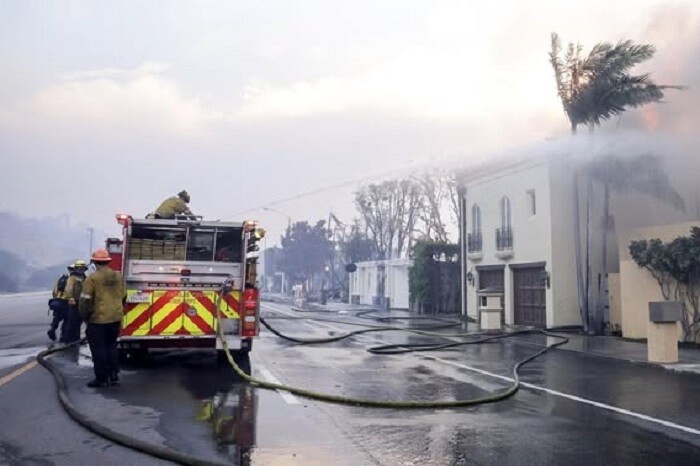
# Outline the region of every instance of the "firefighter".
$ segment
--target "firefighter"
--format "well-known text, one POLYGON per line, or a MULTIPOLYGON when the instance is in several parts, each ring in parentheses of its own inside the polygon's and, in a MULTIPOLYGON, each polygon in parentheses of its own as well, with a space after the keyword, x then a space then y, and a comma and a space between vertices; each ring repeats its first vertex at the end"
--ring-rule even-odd
POLYGON ((156 210, 154 214, 155 218, 166 219, 173 219, 177 215, 193 216, 193 214, 190 210, 187 205, 190 201, 190 196, 184 189, 175 196, 169 198, 162 202, 160 206, 156 210))
POLYGON ((123 304, 126 296, 122 277, 120 273, 108 268, 111 257, 105 249, 98 249, 93 254, 91 260, 96 269, 85 281, 80 299, 79 308, 80 315, 87 323, 86 333, 93 360, 95 378, 86 385, 92 388, 100 388, 119 384, 119 372, 117 346, 117 341, 121 321, 123 317, 123 304))
POLYGON ((72 343, 80 339, 81 327, 82 323, 78 311, 78 304, 84 281, 86 277, 87 265, 84 260, 77 260, 73 265, 73 269, 67 281, 65 289, 65 298, 68 304, 67 311, 67 317, 66 332, 63 336, 65 343, 72 343))
POLYGON ((63 274, 55 281, 52 294, 52 298, 49 302, 49 307, 53 312, 53 316, 50 328, 47 332, 48 337, 53 341, 56 341, 56 331, 61 324, 61 335, 59 341, 65 343, 66 331, 67 323, 68 303, 65 292, 66 287, 69 275, 74 269, 73 264, 67 266, 68 274, 63 274))

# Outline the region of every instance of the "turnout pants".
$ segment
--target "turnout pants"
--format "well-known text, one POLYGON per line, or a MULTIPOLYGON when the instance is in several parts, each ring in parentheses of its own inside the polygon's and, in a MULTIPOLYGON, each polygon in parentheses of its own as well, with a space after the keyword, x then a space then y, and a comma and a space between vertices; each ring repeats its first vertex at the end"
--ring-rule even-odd
POLYGON ((108 382, 110 377, 116 376, 119 371, 117 345, 117 339, 119 332, 120 322, 113 322, 115 323, 101 324, 88 323, 86 333, 93 361, 95 377, 98 382, 108 382))
POLYGON ((82 321, 77 307, 68 305, 67 308, 67 318, 66 316, 67 323, 65 329, 65 333, 61 334, 63 339, 66 343, 71 343, 76 341, 80 339, 80 336, 82 321))
POLYGON ((67 317, 68 311, 68 303, 64 302, 58 307, 54 308, 52 321, 50 325, 51 330, 56 331, 61 324, 60 336, 61 334, 60 341, 65 341, 68 321, 67 317))

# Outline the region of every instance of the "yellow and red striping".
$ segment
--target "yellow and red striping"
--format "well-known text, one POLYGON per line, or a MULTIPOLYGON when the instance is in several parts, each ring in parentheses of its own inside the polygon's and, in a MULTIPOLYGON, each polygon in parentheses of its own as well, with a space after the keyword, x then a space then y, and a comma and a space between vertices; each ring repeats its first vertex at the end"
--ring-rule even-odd
MULTIPOLYGON (((125 316, 122 323, 121 336, 213 335, 216 331, 217 317, 217 302, 219 312, 223 318, 238 318, 239 312, 240 292, 235 291, 221 297, 214 291, 167 290, 169 291, 151 291, 149 302, 141 303, 127 303, 125 307, 125 316)), ((128 290, 128 297, 139 292, 136 290, 128 290)))

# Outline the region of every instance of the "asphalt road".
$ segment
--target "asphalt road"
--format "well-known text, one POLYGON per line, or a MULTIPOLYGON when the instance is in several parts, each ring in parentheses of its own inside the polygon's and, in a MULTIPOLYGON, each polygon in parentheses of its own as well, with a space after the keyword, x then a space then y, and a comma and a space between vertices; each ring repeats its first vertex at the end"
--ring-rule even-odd
MULTIPOLYGON (((522 369, 525 387, 508 401, 465 409, 407 411, 370 409, 326 404, 278 392, 255 389, 242 382, 205 351, 160 352, 143 364, 123 368, 122 386, 96 392, 83 385, 91 376, 89 353, 84 349, 52 358, 68 379, 70 397, 84 414, 120 432, 204 458, 235 464, 274 465, 330 465, 579 464, 690 464, 700 462, 700 376, 566 351, 553 351, 522 369)), ((425 338, 388 332, 366 335, 330 345, 295 346, 264 331, 256 342, 249 363, 255 377, 355 397, 387 399, 450 399, 480 396, 507 387, 511 364, 538 350, 527 338, 468 347, 452 351, 386 356, 369 355, 364 348, 388 342, 422 342, 425 338)), ((31 357, 47 346, 46 296, 0 298, 0 464, 168 464, 102 440, 74 423, 64 413, 57 402, 52 378, 43 368, 31 366, 31 357)), ((358 328, 335 322, 301 321, 288 318, 315 315, 295 313, 288 305, 264 303, 264 311, 272 324, 290 335, 321 337, 358 328)), ((316 313, 316 317, 354 323, 367 322, 350 314, 333 315, 316 313)))

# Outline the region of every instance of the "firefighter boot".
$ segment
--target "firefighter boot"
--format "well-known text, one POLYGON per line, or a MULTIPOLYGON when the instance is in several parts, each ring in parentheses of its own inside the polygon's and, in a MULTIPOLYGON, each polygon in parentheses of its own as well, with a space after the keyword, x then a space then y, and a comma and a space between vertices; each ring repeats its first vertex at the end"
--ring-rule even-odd
POLYGON ((55 329, 51 328, 47 331, 47 335, 52 341, 56 341, 56 334, 55 329))
POLYGON ((96 380, 98 379, 94 379, 92 380, 86 384, 87 387, 92 388, 102 388, 109 387, 109 382, 102 381, 96 380))

